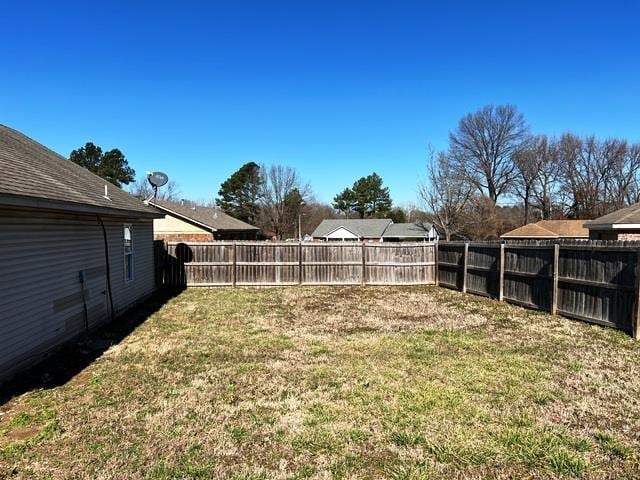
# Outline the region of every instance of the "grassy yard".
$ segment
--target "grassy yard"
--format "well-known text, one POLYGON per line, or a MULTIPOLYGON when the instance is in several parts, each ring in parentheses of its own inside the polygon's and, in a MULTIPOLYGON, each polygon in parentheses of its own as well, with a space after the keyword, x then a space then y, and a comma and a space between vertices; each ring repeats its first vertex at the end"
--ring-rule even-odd
POLYGON ((243 479, 366 478, 415 479, 500 478, 640 478, 640 344, 623 333, 436 288, 306 288, 189 290, 172 299, 120 342, 69 381, 58 387, 33 389, 0 406, 0 478, 71 478, 112 479, 222 478, 243 479))

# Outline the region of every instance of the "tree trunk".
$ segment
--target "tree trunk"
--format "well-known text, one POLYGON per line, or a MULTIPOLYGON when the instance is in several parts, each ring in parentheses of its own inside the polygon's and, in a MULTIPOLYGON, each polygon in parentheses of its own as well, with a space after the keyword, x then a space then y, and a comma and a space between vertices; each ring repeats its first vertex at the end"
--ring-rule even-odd
POLYGON ((524 203, 524 223, 525 225, 529 223, 529 204, 528 200, 525 200, 524 203))

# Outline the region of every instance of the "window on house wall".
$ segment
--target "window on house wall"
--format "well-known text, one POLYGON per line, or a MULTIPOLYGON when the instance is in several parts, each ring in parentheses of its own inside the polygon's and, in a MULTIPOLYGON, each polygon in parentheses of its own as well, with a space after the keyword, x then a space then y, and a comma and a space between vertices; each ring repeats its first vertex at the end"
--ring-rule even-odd
POLYGON ((133 280, 133 252, 132 233, 132 229, 131 225, 124 225, 123 239, 124 241, 124 277, 125 281, 129 281, 133 280))

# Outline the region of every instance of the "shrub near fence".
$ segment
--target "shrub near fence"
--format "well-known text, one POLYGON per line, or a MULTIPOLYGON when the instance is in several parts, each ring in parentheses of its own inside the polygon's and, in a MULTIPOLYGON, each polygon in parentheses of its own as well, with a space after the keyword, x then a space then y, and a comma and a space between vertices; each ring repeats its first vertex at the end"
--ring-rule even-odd
POLYGON ((434 243, 376 243, 342 242, 211 242, 169 243, 165 245, 163 284, 173 286, 241 286, 294 285, 298 284, 313 285, 418 285, 435 283, 435 253, 436 247, 434 243))
POLYGON ((491 242, 477 243, 440 242, 438 246, 438 283, 443 286, 495 298, 523 306, 633 332, 635 339, 640 335, 639 316, 639 278, 640 244, 636 242, 584 242, 500 243, 491 242))

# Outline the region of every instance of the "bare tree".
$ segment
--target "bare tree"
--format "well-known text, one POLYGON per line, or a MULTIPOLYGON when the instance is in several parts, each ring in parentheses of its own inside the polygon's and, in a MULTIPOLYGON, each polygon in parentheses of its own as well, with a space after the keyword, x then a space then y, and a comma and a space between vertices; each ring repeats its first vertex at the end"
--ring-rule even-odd
POLYGON ((450 240, 452 235, 459 233, 463 227, 464 212, 470 201, 474 187, 470 184, 454 169, 450 159, 444 152, 436 153, 430 148, 427 172, 427 182, 419 185, 419 196, 426 205, 428 218, 444 233, 446 240, 450 240))
POLYGON ((524 117, 515 106, 509 105, 497 106, 489 105, 474 113, 469 113, 460 120, 457 129, 449 134, 449 152, 454 168, 479 190, 481 194, 486 195, 495 203, 501 195, 507 193, 512 186, 514 177, 514 169, 513 156, 528 135, 528 129, 524 117))
MULTIPOLYGON (((153 189, 145 177, 139 179, 128 188, 129 193, 143 200, 150 198, 153 194, 153 189)), ((165 186, 158 188, 156 198, 160 200, 175 201, 179 200, 180 196, 180 190, 176 182, 170 180, 165 186)))
POLYGON ((302 181, 295 169, 287 166, 273 165, 268 168, 262 165, 260 169, 262 177, 259 224, 265 231, 273 234, 278 240, 294 234, 298 217, 302 213, 302 208, 310 196, 310 186, 302 181))
POLYGON ((557 148, 555 140, 549 140, 546 135, 539 135, 530 138, 523 146, 516 151, 513 158, 515 169, 515 176, 513 188, 513 193, 523 201, 524 213, 524 224, 528 223, 531 219, 532 209, 536 209, 543 220, 551 218, 553 208, 556 201, 556 193, 558 185, 558 179, 559 169, 557 159, 557 148))
POLYGON ((513 191, 518 198, 522 199, 524 208, 524 216, 523 220, 524 224, 529 223, 530 217, 530 206, 537 174, 537 157, 534 145, 533 147, 534 140, 532 138, 525 146, 517 150, 514 155, 513 160, 515 168, 513 173, 515 173, 513 191))
POLYGON ((637 203, 639 194, 638 189, 640 170, 640 144, 629 145, 626 141, 618 139, 608 139, 603 142, 604 155, 608 157, 607 163, 609 171, 607 178, 607 195, 605 201, 609 204, 611 209, 619 209, 629 204, 637 203))
POLYGON ((536 156, 536 166, 537 172, 532 193, 534 206, 540 211, 541 216, 543 220, 551 219, 557 211, 561 210, 561 202, 559 198, 559 186, 560 168, 558 160, 559 152, 558 141, 555 139, 549 139, 546 135, 536 136, 533 146, 536 156))
POLYGON ((302 235, 311 234, 322 221, 322 220, 327 219, 340 218, 340 216, 331 205, 321 203, 311 197, 302 208, 302 216, 301 221, 302 235))
POLYGON ((561 137, 559 148, 559 161, 562 171, 562 187, 567 193, 567 214, 576 218, 595 218, 625 205, 637 197, 639 154, 636 146, 629 147, 625 140, 615 139, 599 140, 592 135, 582 138, 568 132, 561 137))

